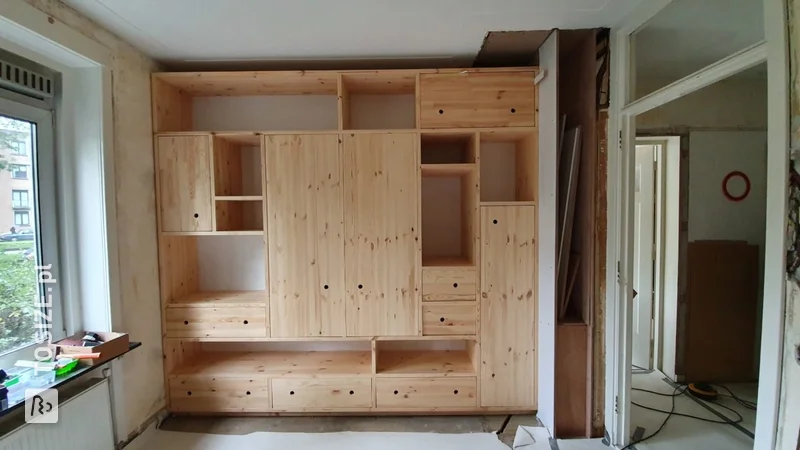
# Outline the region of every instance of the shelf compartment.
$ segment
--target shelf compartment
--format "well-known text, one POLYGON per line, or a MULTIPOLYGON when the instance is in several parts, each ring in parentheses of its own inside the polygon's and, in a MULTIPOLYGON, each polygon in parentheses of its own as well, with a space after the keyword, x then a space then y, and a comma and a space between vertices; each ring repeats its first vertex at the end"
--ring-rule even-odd
POLYGON ((380 351, 378 355, 377 372, 377 377, 405 377, 416 376, 439 377, 475 376, 475 370, 469 356, 466 351, 411 351, 380 351))
POLYGON ((478 211, 478 174, 474 164, 444 164, 440 165, 423 165, 421 169, 421 181, 422 263, 424 267, 442 260, 457 260, 459 265, 471 266, 475 264, 478 211))
POLYGON ((362 72, 342 74, 341 78, 339 95, 340 113, 340 125, 342 130, 359 130, 416 129, 416 74, 412 72, 397 71, 393 72, 362 72))
POLYGON ((263 195, 263 164, 261 154, 261 136, 256 136, 233 134, 216 134, 213 140, 214 190, 216 199, 231 197, 259 197, 263 195))
POLYGON ((265 307, 268 301, 267 292, 262 290, 256 290, 252 291, 223 291, 197 292, 181 297, 172 300, 167 306, 171 308, 215 307, 245 307, 258 306, 265 307))
POLYGON ((430 408, 467 407, 477 407, 477 377, 467 378, 380 378, 375 380, 376 404, 377 408, 430 408))
POLYGON ((477 158, 478 144, 477 133, 453 132, 447 132, 445 133, 423 133, 421 136, 421 162, 423 165, 434 164, 468 164, 475 163, 477 158))
POLYGON ((215 202, 216 222, 216 231, 259 231, 263 232, 264 227, 263 222, 263 201, 231 201, 225 200, 215 202))
POLYGON ((535 202, 537 198, 538 169, 537 142, 537 135, 535 131, 502 130, 502 131, 480 132, 480 202, 535 202))
MULTIPOLYGON (((223 351, 201 352, 175 368, 170 374, 171 378, 183 375, 244 376, 259 374, 276 377, 293 378, 321 378, 364 375, 368 377, 371 373, 371 351, 257 351, 249 352, 223 351)), ((202 345, 214 345, 206 343, 202 345)))

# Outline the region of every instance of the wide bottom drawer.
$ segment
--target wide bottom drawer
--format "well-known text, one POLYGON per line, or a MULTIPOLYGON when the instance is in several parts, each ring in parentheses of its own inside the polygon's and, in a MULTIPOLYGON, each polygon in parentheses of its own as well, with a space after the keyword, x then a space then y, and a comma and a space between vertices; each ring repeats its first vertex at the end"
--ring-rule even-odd
POLYGON ((443 378, 382 378, 376 379, 376 387, 377 407, 381 408, 460 407, 477 407, 477 379, 470 377, 445 377, 443 378))
POLYGON ((261 412, 270 410, 270 401, 267 377, 220 377, 189 375, 170 379, 170 410, 174 412, 261 412))
POLYGON ((372 404, 372 380, 368 378, 353 378, 341 379, 337 378, 325 379, 283 379, 277 378, 272 380, 272 396, 274 409, 342 408, 370 408, 372 404))

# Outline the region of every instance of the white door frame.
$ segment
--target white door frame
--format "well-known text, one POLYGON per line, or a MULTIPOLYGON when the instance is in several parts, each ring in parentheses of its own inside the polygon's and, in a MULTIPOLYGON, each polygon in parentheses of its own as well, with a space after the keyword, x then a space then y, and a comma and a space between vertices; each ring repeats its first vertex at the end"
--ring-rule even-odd
POLYGON ((764 0, 765 42, 761 42, 679 80, 640 99, 633 101, 634 78, 631 70, 634 56, 630 36, 674 0, 644 0, 611 32, 613 85, 609 117, 607 265, 606 332, 606 359, 605 424, 613 445, 626 446, 630 440, 630 394, 632 331, 632 293, 631 289, 633 253, 632 230, 635 123, 636 116, 766 61, 768 65, 768 180, 775 180, 767 186, 767 207, 764 275, 764 302, 755 449, 775 449, 780 402, 785 300, 785 248, 784 235, 787 213, 787 182, 788 173, 789 123, 788 60, 787 21, 785 0, 764 0), (612 144, 618 136, 618 146, 612 144))

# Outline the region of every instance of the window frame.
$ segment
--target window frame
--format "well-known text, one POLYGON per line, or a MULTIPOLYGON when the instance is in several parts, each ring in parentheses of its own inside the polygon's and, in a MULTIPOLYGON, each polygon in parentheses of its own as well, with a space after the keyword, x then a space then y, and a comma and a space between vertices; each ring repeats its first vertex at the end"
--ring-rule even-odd
POLYGON ((24 209, 26 210, 30 209, 30 191, 26 189, 12 189, 12 209, 16 210, 20 210, 24 209), (15 202, 14 194, 19 194, 19 203, 15 202), (23 196, 25 201, 23 203, 23 196))
POLYGON ((11 170, 11 178, 19 180, 26 180, 30 179, 28 168, 28 165, 24 164, 10 163, 9 167, 11 170), (14 175, 18 172, 24 172, 25 176, 23 177, 18 176, 14 175), (25 170, 17 170, 14 168, 22 168, 25 170))
MULTIPOLYGON (((31 140, 30 169, 25 165, 28 178, 32 180, 34 204, 30 204, 31 195, 29 190, 29 223, 31 210, 39 220, 34 220, 38 227, 34 230, 36 242, 40 243, 37 253, 37 265, 42 266, 50 265, 48 272, 55 283, 48 284, 46 288, 40 283, 39 293, 46 292, 51 296, 51 308, 49 312, 51 340, 55 341, 66 337, 61 276, 59 267, 62 263, 59 253, 58 204, 58 181, 55 148, 53 111, 14 101, 0 89, 0 115, 33 123, 35 135, 31 140), (52 218, 52 220, 40 220, 44 217, 52 218), (32 172, 37 176, 31 177, 32 172)), ((0 354, 0 367, 12 366, 18 359, 33 359, 33 349, 40 347, 42 343, 33 344, 0 354)))

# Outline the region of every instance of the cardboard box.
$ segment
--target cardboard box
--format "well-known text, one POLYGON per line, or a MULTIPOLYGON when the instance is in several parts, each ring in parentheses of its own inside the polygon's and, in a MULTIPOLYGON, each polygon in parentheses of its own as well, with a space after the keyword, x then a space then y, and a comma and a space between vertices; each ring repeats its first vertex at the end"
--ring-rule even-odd
POLYGON ((65 355, 83 353, 101 353, 100 358, 92 360, 93 359, 80 360, 80 364, 89 366, 102 364, 128 350, 130 341, 128 333, 104 332, 95 332, 104 340, 102 344, 92 347, 86 347, 78 345, 70 345, 60 344, 63 342, 80 342, 88 331, 82 331, 55 343, 54 346, 60 348, 60 353, 65 355))

